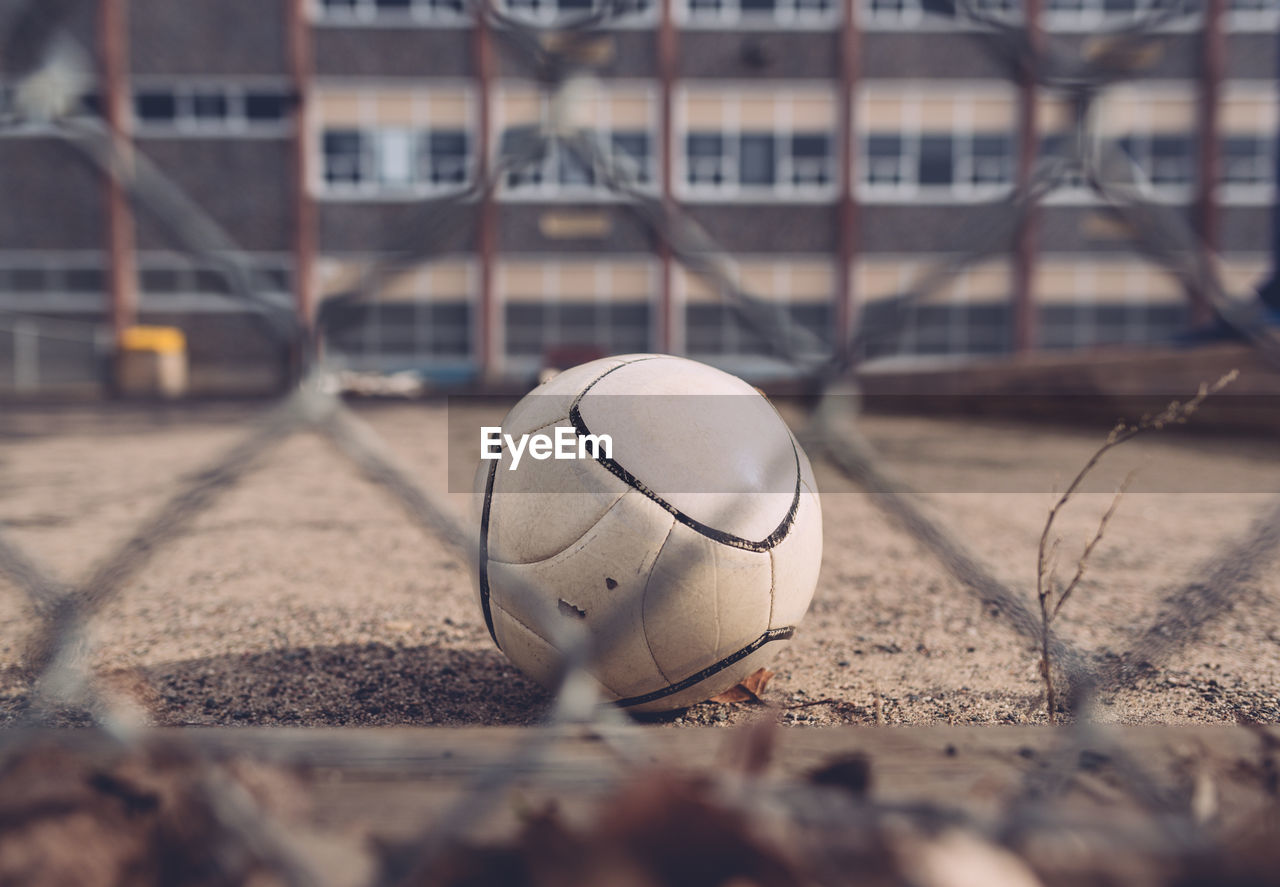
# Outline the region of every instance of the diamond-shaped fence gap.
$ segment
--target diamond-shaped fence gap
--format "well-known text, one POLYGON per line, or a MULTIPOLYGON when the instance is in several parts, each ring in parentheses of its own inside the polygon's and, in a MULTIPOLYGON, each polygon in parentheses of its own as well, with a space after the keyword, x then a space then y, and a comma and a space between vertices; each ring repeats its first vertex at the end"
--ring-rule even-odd
POLYGON ((147 407, 114 404, 87 408, 72 428, 66 421, 52 421, 47 432, 26 434, 4 441, 5 479, 0 504, 0 521, 6 540, 24 549, 51 577, 65 583, 81 581, 92 566, 126 540, 136 527, 171 495, 178 484, 209 464, 244 434, 248 421, 263 408, 188 408, 178 406, 161 414, 147 407))

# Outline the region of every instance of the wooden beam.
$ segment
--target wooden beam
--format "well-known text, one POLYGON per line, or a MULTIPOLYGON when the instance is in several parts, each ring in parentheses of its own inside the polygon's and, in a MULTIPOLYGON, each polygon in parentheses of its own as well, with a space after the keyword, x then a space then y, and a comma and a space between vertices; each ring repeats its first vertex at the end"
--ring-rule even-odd
MULTIPOLYGON (((1038 76, 1043 47, 1043 33, 1040 26, 1041 0, 1024 0, 1025 31, 1027 41, 1022 62, 1018 87, 1018 136, 1019 140, 1015 187, 1028 201, 1034 168, 1039 150, 1038 115, 1038 76)), ((1034 349, 1036 342, 1036 308, 1033 285, 1039 227, 1038 208, 1028 202, 1023 218, 1015 237, 1012 273, 1012 346, 1015 353, 1024 353, 1034 349)))
MULTIPOLYGON (((1206 0, 1201 41, 1199 80, 1196 199, 1195 204, 1195 226, 1207 268, 1220 247, 1220 223, 1217 188, 1220 152, 1219 135, 1219 109, 1224 71, 1225 45, 1223 22, 1226 5, 1225 0, 1206 0)), ((1198 326, 1210 323, 1214 314, 1205 286, 1191 286, 1189 292, 1192 324, 1198 326)))
MULTIPOLYGON (((660 87, 660 169, 662 202, 668 218, 675 209, 674 188, 674 153, 677 149, 677 135, 674 130, 674 85, 677 73, 678 53, 678 36, 673 17, 673 0, 661 0, 657 40, 657 59, 660 87)), ((673 302, 673 282, 674 264, 672 251, 665 238, 659 238, 658 245, 660 268, 660 280, 656 334, 656 351, 671 353, 677 339, 675 332, 676 319, 673 302)), ((683 330, 683 317, 679 323, 683 330)))
POLYGON ((111 325, 118 344, 125 329, 136 323, 138 308, 135 223, 127 192, 119 179, 132 173, 132 144, 130 140, 131 100, 129 81, 129 56, 127 0, 99 0, 98 38, 104 94, 102 98, 106 125, 115 145, 117 165, 114 174, 104 175, 110 310, 111 325))
POLYGON ((495 287, 497 252, 497 217, 495 204, 498 182, 490 188, 484 188, 494 170, 491 110, 492 83, 496 75, 496 62, 486 14, 488 8, 483 1, 477 5, 475 22, 472 32, 473 61, 477 86, 476 131, 476 177, 482 188, 477 223, 477 254, 479 291, 476 351, 478 366, 482 380, 491 380, 496 377, 501 361, 497 346, 501 339, 496 332, 501 319, 497 312, 495 287))
POLYGON ((858 209, 855 194, 857 185, 856 118, 854 110, 860 63, 860 33, 857 21, 858 0, 843 0, 843 19, 839 34, 839 95, 840 107, 837 117, 840 129, 839 169, 836 178, 840 193, 839 202, 834 345, 838 353, 847 356, 853 338, 857 304, 857 297, 852 266, 857 253, 858 231, 858 209))
POLYGON ((313 328, 316 305, 314 269, 317 249, 317 220, 315 202, 311 192, 312 171, 311 124, 313 57, 311 26, 307 16, 308 0, 288 0, 288 48, 291 80, 295 98, 294 121, 292 143, 294 215, 293 246, 295 307, 305 336, 309 339, 313 328))

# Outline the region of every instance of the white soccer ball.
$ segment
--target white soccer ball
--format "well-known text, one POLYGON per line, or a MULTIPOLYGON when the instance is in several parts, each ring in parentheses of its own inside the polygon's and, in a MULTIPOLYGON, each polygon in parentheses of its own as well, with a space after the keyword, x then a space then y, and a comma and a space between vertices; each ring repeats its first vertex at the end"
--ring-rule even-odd
POLYGON ((491 428, 475 482, 482 536, 478 580, 481 609, 495 644, 526 674, 549 689, 556 685, 562 666, 554 620, 572 620, 588 632, 592 650, 591 671, 604 696, 635 712, 684 708, 724 691, 766 663, 792 635, 808 607, 818 579, 822 542, 820 501, 809 461, 770 402, 745 381, 701 363, 665 355, 638 354, 601 359, 570 369, 536 388, 510 411, 498 432, 491 428))

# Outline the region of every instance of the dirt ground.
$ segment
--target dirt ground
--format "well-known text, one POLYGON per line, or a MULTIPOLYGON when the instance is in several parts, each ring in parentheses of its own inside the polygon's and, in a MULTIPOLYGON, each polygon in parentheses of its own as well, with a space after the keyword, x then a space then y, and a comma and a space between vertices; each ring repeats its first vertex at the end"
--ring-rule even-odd
MULTIPOLYGON (((468 569, 405 520, 394 503, 317 438, 302 435, 284 442, 245 482, 228 491, 109 605, 97 623, 99 670, 120 684, 139 685, 155 722, 173 725, 482 725, 535 723, 545 712, 549 697, 513 669, 487 636, 468 569)), ((825 551, 819 588, 796 639, 779 650, 765 695, 792 723, 985 724, 1044 721, 1035 649, 964 590, 828 464, 815 466, 823 498, 825 551)), ((1246 529, 1280 492, 1280 463, 1273 441, 1163 432, 1136 441, 1111 454, 1060 520, 1062 573, 1070 570, 1121 477, 1140 469, 1057 629, 1100 661, 1123 653, 1173 592, 1194 579, 1199 564, 1246 529)), ((199 469, 236 441, 263 405, 215 404, 174 407, 0 407, 0 517, 10 537, 66 582, 77 580, 163 502, 177 479, 199 469)), ((1051 501, 1105 436, 1106 427, 1066 428, 983 421, 877 416, 862 419, 862 428, 893 471, 917 492, 926 508, 1032 605, 1037 541, 1051 501)), ((1204 632, 1198 642, 1103 701, 1101 717, 1123 723, 1230 723, 1241 717, 1280 722, 1280 579, 1273 562, 1268 577, 1204 632)), ((444 401, 356 406, 421 482, 467 512, 468 495, 447 492, 448 426, 444 401)), ((0 723, 12 719, 27 702, 20 670, 33 617, 17 590, 0 582, 0 723)), ((707 703, 661 720, 670 724, 732 724, 754 716, 752 706, 707 703)))

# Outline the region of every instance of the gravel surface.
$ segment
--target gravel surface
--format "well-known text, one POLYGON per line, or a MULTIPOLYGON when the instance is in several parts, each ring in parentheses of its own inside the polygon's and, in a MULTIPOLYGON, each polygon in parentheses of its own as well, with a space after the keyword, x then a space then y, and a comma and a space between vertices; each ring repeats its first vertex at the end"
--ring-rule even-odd
MULTIPOLYGON (((491 645, 467 569, 408 523, 384 493, 369 486, 319 438, 300 435, 284 443, 241 485, 224 493, 181 540, 164 549, 97 621, 98 668, 108 683, 137 694, 157 723, 215 725, 523 724, 539 720, 549 700, 491 645)), ((1045 720, 1035 649, 964 590, 830 466, 816 463, 825 519, 825 551, 820 588, 795 640, 779 651, 765 695, 790 723, 1033 723, 1045 720)), ((1280 490, 1280 465, 1273 442, 1166 433, 1138 440, 1108 456, 1088 488, 1061 515, 1061 573, 1069 573, 1120 478, 1139 468, 1080 588, 1059 619, 1059 632, 1100 662, 1123 654, 1171 594, 1195 579, 1197 566, 1246 529, 1280 490)), ((74 582, 162 503, 176 480, 199 468, 235 442, 262 406, 217 404, 159 408, 121 406, 5 407, 0 417, 0 517, 10 536, 63 581, 74 582)), ((1033 605, 1036 545, 1048 508, 1107 430, 881 416, 863 418, 862 429, 927 510, 1033 605)), ((1272 561, 1264 578, 1188 647, 1142 673, 1137 684, 1102 698, 1101 718, 1129 723, 1230 723, 1242 717, 1280 722, 1280 578, 1272 561)), ((464 513, 469 497, 447 491, 448 422, 443 402, 358 405, 416 477, 464 513)), ((12 719, 27 703, 21 670, 33 617, 18 593, 0 579, 0 722, 12 719)), ((671 724, 731 724, 754 716, 754 706, 706 703, 659 720, 671 724)))

